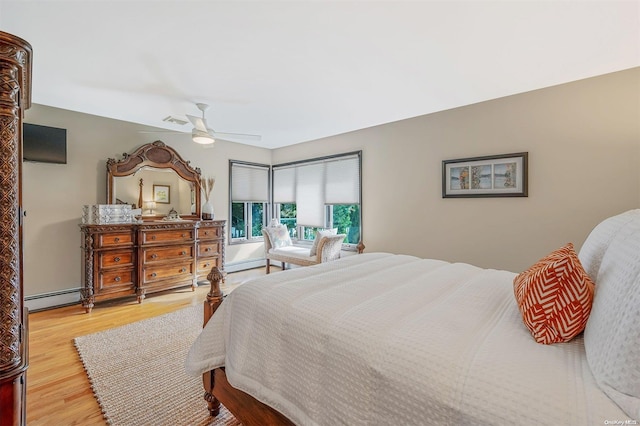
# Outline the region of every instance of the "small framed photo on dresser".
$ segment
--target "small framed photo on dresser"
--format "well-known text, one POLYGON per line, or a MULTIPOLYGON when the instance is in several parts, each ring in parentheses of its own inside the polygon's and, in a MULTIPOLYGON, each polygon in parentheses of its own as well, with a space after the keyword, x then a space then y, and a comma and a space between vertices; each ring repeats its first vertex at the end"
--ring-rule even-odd
POLYGON ((160 203, 169 204, 170 202, 170 185, 157 185, 153 184, 153 194, 154 198, 153 198, 156 203, 160 203))

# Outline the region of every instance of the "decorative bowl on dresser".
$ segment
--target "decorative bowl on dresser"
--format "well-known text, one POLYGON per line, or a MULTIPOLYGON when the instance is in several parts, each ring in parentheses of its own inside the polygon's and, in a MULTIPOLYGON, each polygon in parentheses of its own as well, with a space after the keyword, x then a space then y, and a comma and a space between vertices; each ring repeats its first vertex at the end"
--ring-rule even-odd
MULTIPOLYGON (((129 214, 107 216, 106 222, 96 223, 92 218, 96 215, 84 214, 81 226, 83 259, 83 282, 81 292, 81 304, 89 313, 96 302, 134 296, 141 303, 146 294, 182 287, 190 286, 195 289, 199 280, 204 280, 213 267, 224 268, 225 244, 224 237, 226 220, 201 220, 200 169, 194 168, 173 149, 159 140, 137 148, 132 154, 123 154, 122 160, 107 159, 107 205, 101 205, 104 211, 111 211, 114 204, 126 204, 141 210, 152 202, 161 214, 139 214, 140 220, 132 220, 129 214), (153 187, 161 186, 168 191, 163 201, 156 199, 153 187), (134 223, 117 223, 119 217, 124 222, 134 223), (116 223, 106 223, 114 218, 116 223)), ((91 210, 91 206, 85 206, 85 210, 91 210)))

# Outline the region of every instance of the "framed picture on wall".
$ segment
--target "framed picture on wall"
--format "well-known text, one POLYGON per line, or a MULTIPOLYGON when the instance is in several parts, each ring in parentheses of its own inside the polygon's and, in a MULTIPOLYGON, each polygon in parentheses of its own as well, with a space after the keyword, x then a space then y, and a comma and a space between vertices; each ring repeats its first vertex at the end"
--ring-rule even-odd
POLYGON ((444 160, 442 164, 442 198, 495 197, 528 197, 528 180, 527 176, 528 158, 527 152, 518 153, 448 160, 444 160))
POLYGON ((154 183, 153 188, 154 202, 159 203, 170 204, 170 185, 155 185, 154 183))

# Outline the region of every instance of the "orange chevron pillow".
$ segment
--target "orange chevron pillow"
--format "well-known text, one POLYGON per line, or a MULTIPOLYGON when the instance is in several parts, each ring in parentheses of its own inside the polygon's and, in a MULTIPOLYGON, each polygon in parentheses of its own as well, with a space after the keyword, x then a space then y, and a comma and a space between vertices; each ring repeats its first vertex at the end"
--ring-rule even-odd
POLYGON ((571 242, 541 259, 535 264, 525 271, 516 276, 513 283, 515 296, 525 325, 530 331, 536 342, 544 344, 567 342, 584 330, 591 310, 594 292, 594 284, 588 276, 579 260, 571 242))

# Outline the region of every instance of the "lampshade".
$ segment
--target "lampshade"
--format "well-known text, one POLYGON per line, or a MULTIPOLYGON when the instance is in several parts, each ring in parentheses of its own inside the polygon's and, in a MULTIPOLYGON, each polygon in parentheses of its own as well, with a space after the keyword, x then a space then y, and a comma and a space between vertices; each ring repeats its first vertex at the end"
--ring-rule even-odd
POLYGON ((215 141, 213 137, 209 134, 206 132, 204 132, 194 128, 192 131, 192 138, 194 142, 201 144, 213 144, 215 141))
POLYGON ((151 211, 156 208, 156 202, 154 201, 145 201, 144 205, 146 209, 147 209, 151 211))

